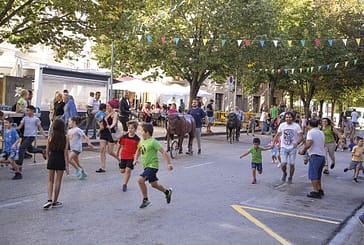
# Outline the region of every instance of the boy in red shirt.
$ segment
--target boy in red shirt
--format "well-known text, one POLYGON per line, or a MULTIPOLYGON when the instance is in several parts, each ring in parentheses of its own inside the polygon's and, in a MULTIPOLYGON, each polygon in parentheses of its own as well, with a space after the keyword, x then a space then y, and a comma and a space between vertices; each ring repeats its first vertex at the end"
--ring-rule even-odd
POLYGON ((121 173, 125 173, 124 178, 124 182, 122 188, 123 192, 126 192, 127 188, 127 184, 130 178, 131 172, 134 168, 133 162, 134 158, 140 139, 136 134, 138 123, 137 121, 129 121, 128 124, 128 133, 122 136, 119 140, 119 142, 116 155, 117 154, 118 156, 120 152, 120 158, 119 168, 121 173))

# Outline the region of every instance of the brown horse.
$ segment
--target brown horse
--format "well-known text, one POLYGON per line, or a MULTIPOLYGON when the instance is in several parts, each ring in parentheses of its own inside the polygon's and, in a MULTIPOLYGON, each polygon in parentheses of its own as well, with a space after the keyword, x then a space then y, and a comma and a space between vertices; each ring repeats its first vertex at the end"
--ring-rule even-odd
POLYGON ((183 140, 187 132, 189 134, 188 151, 192 153, 192 145, 195 134, 196 124, 194 119, 191 115, 185 114, 185 115, 178 113, 173 113, 168 115, 167 116, 167 149, 170 150, 170 145, 171 138, 172 136, 172 140, 174 135, 178 135, 178 147, 180 155, 182 152, 182 148, 183 140))

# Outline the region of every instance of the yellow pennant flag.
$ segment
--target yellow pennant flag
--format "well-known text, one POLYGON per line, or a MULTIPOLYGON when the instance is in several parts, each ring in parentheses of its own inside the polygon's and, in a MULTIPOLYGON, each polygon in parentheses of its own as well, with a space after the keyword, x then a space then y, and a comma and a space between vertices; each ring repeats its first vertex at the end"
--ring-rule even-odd
POLYGON ((287 42, 288 42, 289 47, 292 47, 292 40, 288 40, 287 42))
POLYGON ((347 66, 349 62, 350 61, 345 61, 345 67, 347 67, 347 66))
POLYGON ((304 72, 303 71, 303 68, 300 68, 300 73, 304 72))
POLYGON ((207 43, 208 39, 203 39, 203 41, 204 47, 207 43))
POLYGON ((356 42, 359 48, 360 44, 361 39, 360 38, 356 38, 356 42))

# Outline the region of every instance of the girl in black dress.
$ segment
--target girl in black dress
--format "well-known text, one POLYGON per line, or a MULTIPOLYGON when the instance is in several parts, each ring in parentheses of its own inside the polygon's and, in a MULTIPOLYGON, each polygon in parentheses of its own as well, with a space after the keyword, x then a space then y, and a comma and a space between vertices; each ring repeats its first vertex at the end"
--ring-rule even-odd
POLYGON ((47 165, 48 173, 48 201, 44 204, 43 208, 46 209, 60 207, 64 205, 58 201, 59 191, 60 193, 62 179, 64 170, 65 170, 68 175, 69 173, 68 142, 66 136, 65 127, 65 123, 60 119, 56 119, 53 123, 52 128, 52 132, 47 141, 46 150, 46 154, 48 161, 47 165), (53 202, 52 199, 53 189, 55 173, 57 174, 56 179, 53 202))

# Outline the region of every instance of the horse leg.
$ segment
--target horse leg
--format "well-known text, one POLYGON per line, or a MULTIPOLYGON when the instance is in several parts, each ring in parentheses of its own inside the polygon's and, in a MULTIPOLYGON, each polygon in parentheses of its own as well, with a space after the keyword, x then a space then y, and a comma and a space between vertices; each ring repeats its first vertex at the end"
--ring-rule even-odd
POLYGON ((178 141, 179 154, 182 154, 182 148, 183 140, 183 136, 179 136, 178 141))

